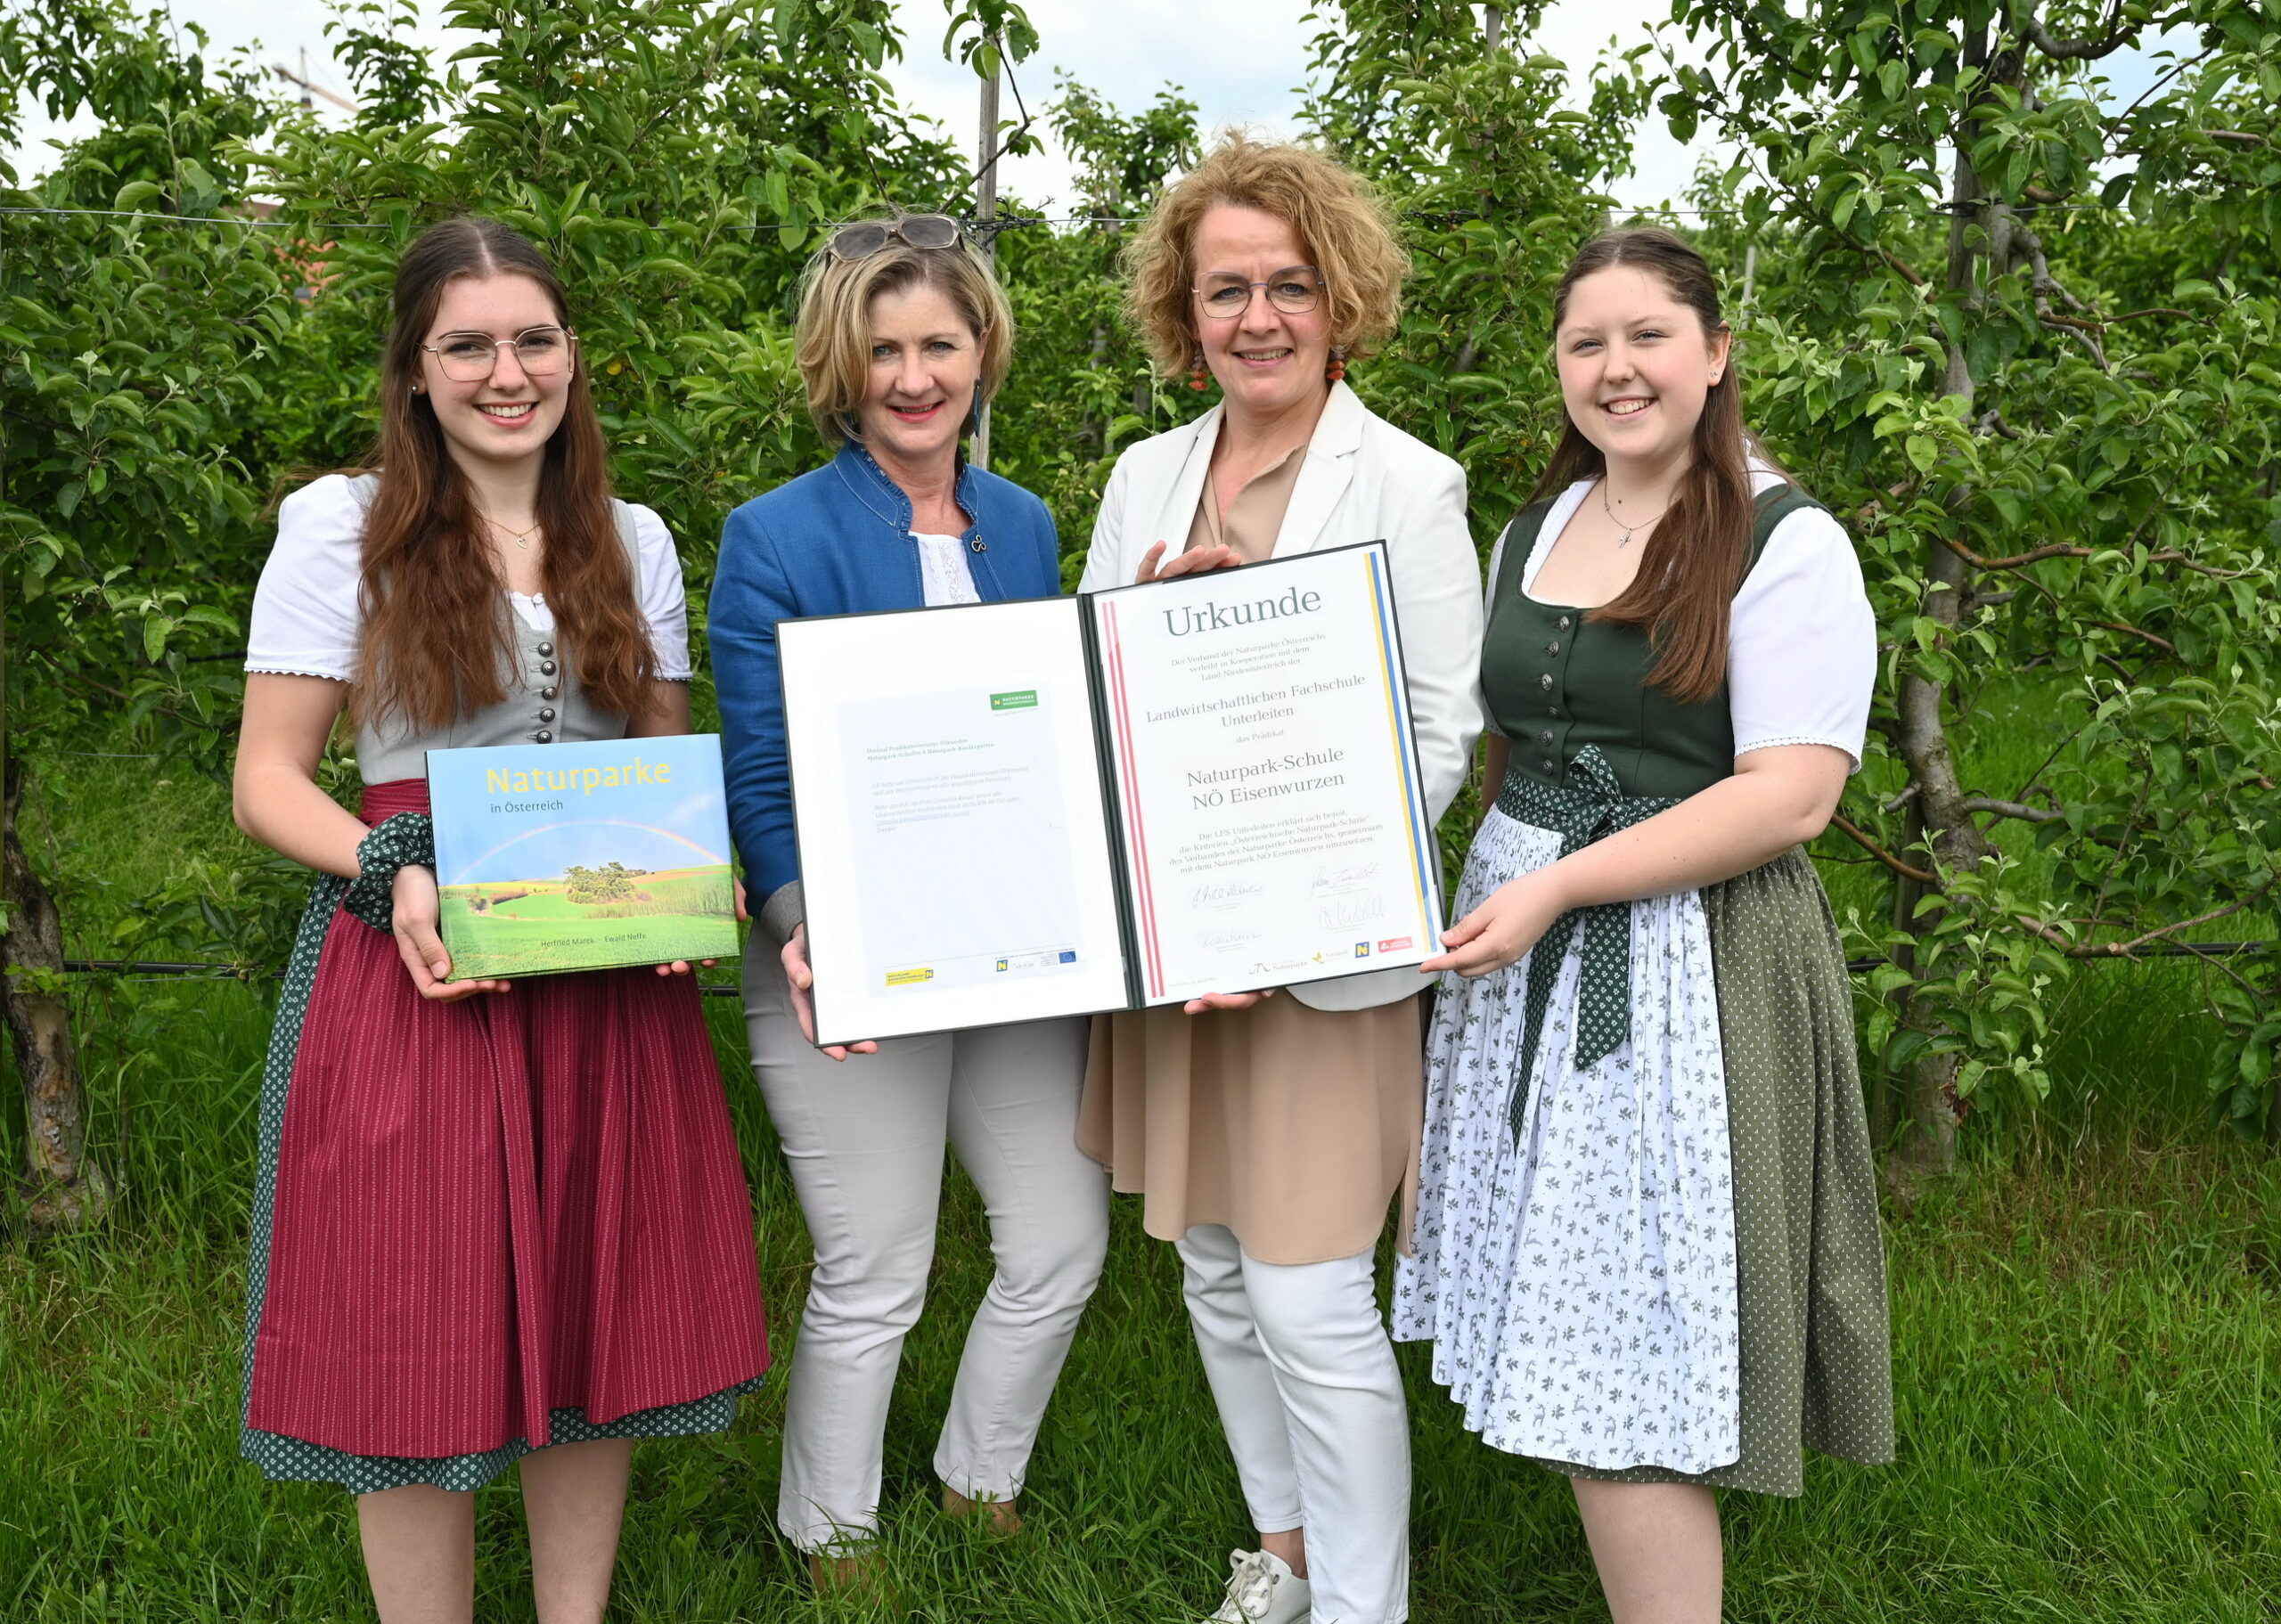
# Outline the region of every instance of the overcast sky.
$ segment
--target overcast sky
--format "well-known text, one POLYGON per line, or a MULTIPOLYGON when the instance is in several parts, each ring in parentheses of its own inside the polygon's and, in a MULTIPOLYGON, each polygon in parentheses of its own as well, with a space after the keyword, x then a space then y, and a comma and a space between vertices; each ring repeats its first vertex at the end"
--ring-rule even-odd
MULTIPOLYGON (((1121 0, 1112 8, 1094 0, 1026 0, 1026 9, 1042 37, 1041 51, 1013 71, 1033 112, 1054 94, 1056 69, 1065 69, 1121 108, 1137 110, 1169 81, 1198 105, 1206 129, 1239 122, 1288 135, 1293 128, 1308 60, 1308 0, 1121 0), (1199 19, 1209 16, 1209 37, 1199 33, 1199 19)), ((306 48, 313 79, 347 94, 346 78, 332 62, 323 29, 330 13, 317 0, 172 0, 176 18, 202 26, 221 50, 259 45, 264 62, 281 61, 297 69, 306 48)), ((905 60, 889 71, 907 110, 940 119, 961 149, 972 149, 977 135, 976 83, 969 72, 944 60, 940 45, 948 18, 942 0, 896 0, 905 37, 905 60)), ((1566 61, 1580 86, 1590 65, 1619 31, 1627 45, 1646 37, 1650 22, 1669 16, 1670 0, 1555 0, 1532 44, 1566 61)), ((1647 203, 1680 195, 1700 153, 1679 147, 1656 122, 1638 140, 1636 175, 1617 189, 1627 201, 1647 203)), ((1056 150, 1004 162, 1001 186, 1035 205, 1073 200, 1069 166, 1056 150)), ((43 142, 59 132, 35 110, 27 121, 24 143, 10 158, 20 173, 34 174, 47 167, 43 142)), ((430 37, 439 47, 448 43, 440 29, 430 37)), ((1014 116, 1014 98, 1008 94, 1002 111, 1014 116)))
MULTIPOLYGON (((1039 53, 1013 71, 1032 112, 1054 94, 1056 69, 1066 70, 1122 109, 1138 110, 1170 82, 1198 105, 1206 129, 1239 122, 1283 135, 1292 131, 1308 69, 1308 0, 1025 0, 1042 42, 1039 53)), ((259 45, 263 61, 298 68, 306 49, 313 78, 346 94, 347 79, 331 60, 323 28, 331 13, 319 0, 171 0, 176 18, 204 28, 220 51, 259 45)), ((944 60, 941 46, 947 19, 944 0, 895 0, 905 37, 905 58, 888 73, 908 110, 938 119, 962 150, 972 151, 977 133, 975 80, 968 70, 944 60)), ((1670 15, 1671 0, 1553 0, 1528 47, 1554 53, 1570 67, 1570 103, 1583 105, 1592 68, 1615 41, 1629 48, 1670 15)), ((1705 137, 1682 147, 1653 115, 1635 135, 1633 172, 1612 188, 1627 205, 1648 206, 1680 199, 1699 164, 1732 156, 1705 137)), ((1001 186, 1034 207, 1074 202, 1070 167, 1048 135, 1048 151, 1003 162, 1001 186)), ((2113 97, 2125 103, 2147 86, 2159 67, 2146 53, 2130 52, 2101 62, 2113 97)), ((12 164, 26 175, 45 169, 49 155, 41 144, 56 128, 32 109, 12 164)), ((438 28, 429 36, 441 53, 460 44, 438 28)), ((1001 111, 1013 117, 1015 98, 1008 94, 1001 111)))

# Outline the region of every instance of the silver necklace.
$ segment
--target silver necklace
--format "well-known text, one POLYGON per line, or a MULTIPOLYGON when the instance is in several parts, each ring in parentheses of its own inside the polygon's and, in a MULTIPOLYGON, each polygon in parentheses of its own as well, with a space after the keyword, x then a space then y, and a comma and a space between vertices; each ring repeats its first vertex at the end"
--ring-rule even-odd
POLYGON ((1599 485, 1604 511, 1615 525, 1622 527, 1623 533, 1617 543, 1619 548, 1629 545, 1636 530, 1656 523, 1669 511, 1671 504, 1667 502, 1665 509, 1649 519, 1630 525, 1615 514, 1609 504, 1607 481, 1604 476, 1599 485))

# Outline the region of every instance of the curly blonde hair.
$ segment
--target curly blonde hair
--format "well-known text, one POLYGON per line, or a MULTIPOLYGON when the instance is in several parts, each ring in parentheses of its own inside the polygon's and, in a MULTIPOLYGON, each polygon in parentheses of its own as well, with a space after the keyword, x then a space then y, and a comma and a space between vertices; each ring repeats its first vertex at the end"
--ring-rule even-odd
MULTIPOLYGON (((809 412, 827 446, 851 438, 850 426, 869 386, 871 339, 869 304, 878 296, 928 286, 946 296, 977 339, 980 350, 982 396, 993 397, 1010 370, 1015 328, 1009 301, 985 258, 964 238, 949 248, 918 249, 896 240, 877 253, 850 260, 837 259, 826 247, 813 257, 805 271, 797 321, 795 360, 805 387, 809 412)), ((903 216, 885 213, 875 217, 886 223, 903 216)))
POLYGON ((1263 142, 1233 130, 1162 196, 1125 253, 1125 312, 1165 372, 1184 371, 1198 345, 1193 292, 1196 281, 1194 239, 1204 216, 1215 206, 1245 207, 1272 215, 1291 226, 1325 282, 1333 346, 1350 357, 1367 355, 1393 333, 1399 321, 1401 285, 1410 265, 1385 201, 1364 179, 1327 155, 1305 146, 1263 142))

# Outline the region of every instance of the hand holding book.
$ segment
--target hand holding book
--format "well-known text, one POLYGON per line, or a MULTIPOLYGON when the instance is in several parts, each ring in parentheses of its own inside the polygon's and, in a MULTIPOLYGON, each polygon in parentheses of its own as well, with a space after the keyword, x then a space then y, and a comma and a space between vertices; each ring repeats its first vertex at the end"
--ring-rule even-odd
POLYGON ((506 980, 485 979, 450 983, 451 958, 439 934, 440 895, 434 871, 424 866, 408 864, 397 871, 393 883, 394 934, 399 953, 421 997, 441 1002, 456 1001, 477 993, 509 991, 511 983, 506 980))

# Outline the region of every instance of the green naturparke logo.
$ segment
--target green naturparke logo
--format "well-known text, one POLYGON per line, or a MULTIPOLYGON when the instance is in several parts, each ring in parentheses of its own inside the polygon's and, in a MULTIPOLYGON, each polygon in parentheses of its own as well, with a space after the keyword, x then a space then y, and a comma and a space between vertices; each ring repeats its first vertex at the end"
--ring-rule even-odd
POLYGON ((990 696, 991 709, 995 712, 1036 707, 1038 704, 1037 690, 1030 690, 996 693, 990 696))
POLYGON ((671 763, 649 763, 637 756, 629 765, 558 770, 514 771, 486 770, 486 786, 488 794, 519 796, 577 789, 586 795, 598 788, 671 785, 671 763))

